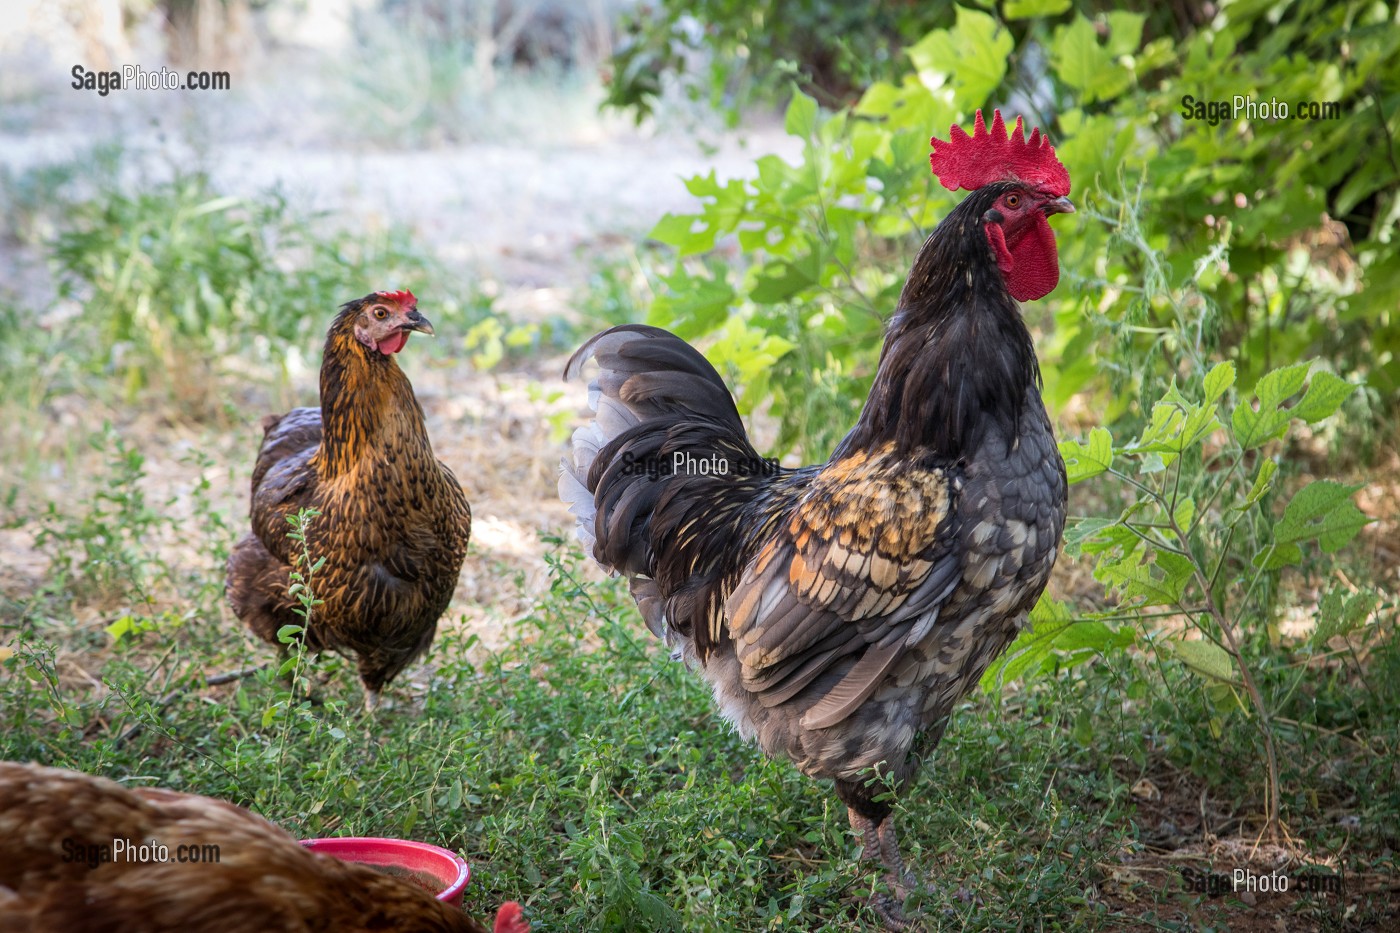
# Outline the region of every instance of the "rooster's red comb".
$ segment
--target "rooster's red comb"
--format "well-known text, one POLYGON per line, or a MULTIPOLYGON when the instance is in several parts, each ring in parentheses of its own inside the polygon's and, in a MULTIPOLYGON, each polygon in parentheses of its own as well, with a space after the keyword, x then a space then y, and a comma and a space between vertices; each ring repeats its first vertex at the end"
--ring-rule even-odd
POLYGON ((382 291, 376 292, 377 296, 386 300, 391 301, 405 307, 412 307, 416 306, 417 300, 410 290, 403 290, 401 291, 382 291))
POLYGON ((1070 193, 1070 180, 1067 170, 1055 155, 1053 147, 1037 127, 1032 130, 1029 140, 1024 138, 1021 117, 1017 117, 1013 132, 1008 136, 1002 116, 998 108, 989 131, 980 110, 976 112, 973 136, 955 124, 950 127, 949 142, 932 139, 933 152, 930 157, 932 170, 945 188, 973 190, 1001 181, 1018 181, 1036 186, 1060 198, 1070 193))

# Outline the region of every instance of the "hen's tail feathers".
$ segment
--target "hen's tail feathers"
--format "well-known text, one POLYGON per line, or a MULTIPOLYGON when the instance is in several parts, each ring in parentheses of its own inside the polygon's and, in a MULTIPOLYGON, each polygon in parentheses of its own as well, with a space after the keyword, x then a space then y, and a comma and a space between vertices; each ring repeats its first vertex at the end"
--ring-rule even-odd
MULTIPOLYGON (((596 417, 574 433, 571 454, 563 462, 558 492, 577 520, 576 535, 585 547, 606 569, 633 577, 633 589, 650 628, 662 635, 660 595, 645 577, 654 573, 650 535, 645 533, 657 508, 679 508, 693 482, 714 482, 713 475, 671 471, 672 457, 688 455, 714 463, 716 457, 730 462, 757 460, 729 391, 713 366, 696 349, 665 330, 643 325, 621 325, 594 336, 575 353, 565 369, 565 379, 577 378, 590 356, 598 361, 599 371, 588 386, 588 402, 596 417)), ((746 463, 729 469, 730 475, 745 472, 746 463)), ((715 492, 702 497, 713 502, 715 492)))
POLYGON ((511 901, 502 904, 498 911, 493 927, 493 933, 529 933, 531 928, 529 923, 523 916, 522 909, 518 903, 511 901))

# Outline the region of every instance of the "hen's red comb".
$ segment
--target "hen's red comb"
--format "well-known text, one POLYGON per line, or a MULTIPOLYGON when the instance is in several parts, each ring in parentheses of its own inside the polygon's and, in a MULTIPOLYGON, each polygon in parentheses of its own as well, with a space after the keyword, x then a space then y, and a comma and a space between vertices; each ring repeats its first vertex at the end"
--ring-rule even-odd
POLYGON ((392 301, 406 307, 415 307, 418 299, 408 290, 402 291, 382 291, 376 292, 377 296, 386 300, 392 301))
POLYGON ((1021 117, 1017 117, 1013 132, 1008 136, 1002 116, 998 108, 989 131, 980 110, 976 112, 973 136, 969 135, 957 124, 950 126, 950 140, 945 142, 933 137, 930 161, 933 171, 945 188, 973 190, 1001 181, 1018 181, 1036 186, 1060 197, 1067 196, 1071 189, 1068 172, 1055 155, 1053 147, 1038 128, 1033 129, 1028 141, 1024 137, 1021 117))

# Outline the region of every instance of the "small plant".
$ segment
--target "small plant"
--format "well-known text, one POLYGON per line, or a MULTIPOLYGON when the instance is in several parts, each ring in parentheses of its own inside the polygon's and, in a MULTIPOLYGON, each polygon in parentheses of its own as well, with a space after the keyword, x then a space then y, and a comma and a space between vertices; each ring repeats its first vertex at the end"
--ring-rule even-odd
POLYGON ((57 503, 50 501, 35 539, 36 547, 49 555, 51 580, 48 587, 54 593, 69 592, 78 597, 109 602, 130 599, 149 606, 154 600, 153 583, 169 572, 161 562, 152 559, 151 545, 159 531, 169 523, 167 518, 148 504, 142 485, 145 475, 145 456, 108 424, 88 441, 95 450, 107 452, 107 473, 104 483, 73 515, 60 510, 57 503))
MULTIPOLYGON (((277 638, 282 645, 287 646, 287 655, 278 668, 278 676, 291 676, 294 693, 305 657, 305 652, 302 634, 308 630, 314 608, 324 602, 316 597, 312 585, 312 579, 325 563, 325 556, 312 561, 307 536, 311 523, 320 513, 316 508, 302 508, 294 515, 287 515, 288 526, 287 537, 295 547, 294 564, 289 576, 288 594, 299 603, 293 610, 303 620, 301 625, 287 624, 278 629, 277 638)), ((264 716, 264 725, 268 725, 274 716, 271 708, 264 716)))
POLYGON ((409 230, 395 225, 378 231, 335 231, 323 217, 296 215, 278 190, 247 198, 220 194, 206 174, 190 172, 128 192, 112 183, 89 200, 72 195, 50 253, 61 296, 81 303, 81 315, 65 329, 83 351, 76 360, 93 373, 116 375, 128 401, 146 386, 155 386, 202 416, 212 404, 210 380, 225 357, 265 361, 278 371, 291 355, 314 361, 327 320, 341 304, 376 286, 433 284, 434 320, 443 333, 462 330, 491 313, 489 303, 469 289, 459 290, 453 276, 431 255, 424 254, 409 230))
MULTIPOLYGON (((1119 229, 1119 242, 1136 253, 1144 284, 1135 290, 1141 303, 1162 306, 1172 323, 1146 348, 1124 345, 1124 367, 1139 370, 1141 392, 1161 392, 1146 414, 1131 440, 1115 440, 1113 427, 1094 427, 1085 439, 1060 442, 1071 485, 1097 478, 1111 479, 1124 503, 1117 515, 1075 517, 1065 531, 1065 556, 1093 560, 1095 577, 1118 603, 1113 610, 1076 615, 1046 597, 1033 613, 1034 633, 1023 636, 983 680, 989 687, 1036 669, 1075 664, 1139 641, 1163 660, 1174 659, 1203 680, 1217 713, 1206 725, 1218 739, 1222 717, 1237 709, 1254 717, 1267 771, 1265 833, 1277 836, 1281 818, 1280 765, 1273 717, 1276 700, 1260 690, 1257 671, 1277 609, 1279 572, 1305 563, 1304 546, 1315 541, 1324 555, 1338 552, 1369 522, 1351 499, 1359 487, 1320 479, 1297 488, 1276 518, 1273 506, 1280 493, 1280 446, 1295 421, 1314 425, 1332 416, 1359 387, 1305 361, 1264 373, 1248 395, 1235 392, 1236 368, 1232 362, 1207 363, 1199 320, 1212 314, 1196 280, 1221 256, 1208 256, 1186 280, 1175 280, 1164 256, 1146 243, 1137 226, 1135 204, 1124 201, 1117 216, 1096 218, 1119 229), (1159 387, 1135 365, 1134 353, 1166 356, 1175 375, 1159 387)), ((1330 636, 1347 634, 1362 624, 1374 604, 1369 593, 1344 604, 1324 606, 1321 626, 1330 636)))

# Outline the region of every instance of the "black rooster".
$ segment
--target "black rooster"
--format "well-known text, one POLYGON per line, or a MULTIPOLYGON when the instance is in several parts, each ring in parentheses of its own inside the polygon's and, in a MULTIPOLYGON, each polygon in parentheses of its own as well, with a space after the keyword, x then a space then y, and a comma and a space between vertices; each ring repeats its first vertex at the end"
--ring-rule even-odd
MULTIPOLYGON (((605 569, 624 574, 649 627, 710 682, 722 714, 769 754, 785 756, 811 777, 832 779, 870 858, 879 859, 901 901, 908 888, 884 787, 870 780, 876 768, 898 787, 939 742, 951 709, 1014 638, 1047 583, 1058 549, 1066 509, 1066 474, 1039 391, 1039 364, 1016 301, 1043 297, 1058 281, 1057 249, 1047 216, 1071 211, 1069 176, 1037 129, 1026 140, 1019 120, 1009 138, 999 111, 989 132, 979 111, 973 137, 954 125, 949 143, 934 140, 933 169, 946 187, 973 190, 933 231, 918 255, 888 330, 873 387, 858 421, 826 463, 797 469, 765 469, 717 372, 697 351, 667 331, 631 324, 593 336, 571 359, 565 376, 575 377, 591 355, 602 367, 588 393, 596 418, 576 433, 559 488, 578 520, 578 535, 605 569)), ((906 925, 901 906, 881 896, 874 905, 893 930, 906 925)))

